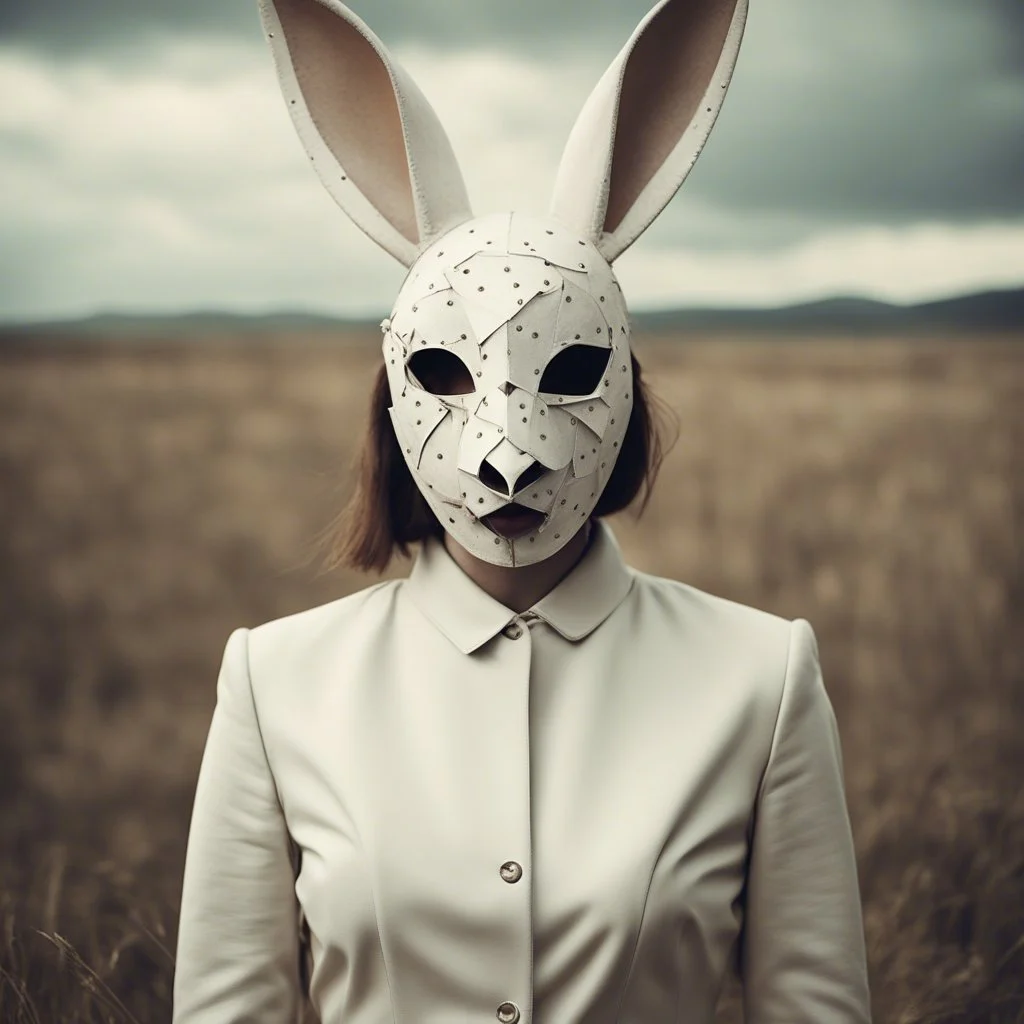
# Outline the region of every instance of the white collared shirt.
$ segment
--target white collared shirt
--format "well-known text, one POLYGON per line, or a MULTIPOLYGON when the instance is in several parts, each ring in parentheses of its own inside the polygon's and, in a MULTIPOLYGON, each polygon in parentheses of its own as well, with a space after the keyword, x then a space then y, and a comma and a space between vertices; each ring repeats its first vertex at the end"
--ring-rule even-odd
POLYGON ((740 965, 748 1024, 859 1024, 870 1019, 860 902, 835 720, 822 683, 814 634, 806 619, 790 621, 625 567, 609 527, 599 523, 589 549, 570 575, 528 612, 517 615, 476 587, 436 540, 424 544, 409 580, 385 582, 316 609, 231 634, 194 804, 182 897, 174 1003, 175 1024, 291 1024, 300 1004, 298 913, 305 916, 312 944, 311 998, 324 1024, 616 1024, 709 1024, 725 973, 740 965))

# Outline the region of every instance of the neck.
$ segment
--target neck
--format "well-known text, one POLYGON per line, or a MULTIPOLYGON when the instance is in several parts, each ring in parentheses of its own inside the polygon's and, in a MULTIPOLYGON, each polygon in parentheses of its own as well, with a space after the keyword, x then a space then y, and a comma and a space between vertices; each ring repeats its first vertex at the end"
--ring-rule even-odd
POLYGON ((444 538, 445 547, 452 558, 473 582, 489 595, 513 611, 519 613, 529 608, 546 595, 571 572, 586 551, 594 525, 588 520, 566 545, 545 560, 526 566, 510 567, 491 564, 473 555, 446 532, 444 538))

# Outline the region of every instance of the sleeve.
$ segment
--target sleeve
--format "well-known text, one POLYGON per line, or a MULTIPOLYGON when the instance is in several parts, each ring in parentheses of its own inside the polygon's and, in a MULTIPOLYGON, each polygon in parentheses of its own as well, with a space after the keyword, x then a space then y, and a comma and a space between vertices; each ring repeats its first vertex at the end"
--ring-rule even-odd
POLYGON ((823 684, 814 632, 807 620, 798 619, 791 623, 789 656, 773 741, 755 811, 748 872, 742 961, 745 1014, 748 1024, 863 1024, 871 1020, 862 915, 853 842, 845 798, 839 737, 834 714, 823 684))
POLYGON ((288 834, 259 729, 249 675, 247 629, 238 629, 227 642, 217 686, 217 701, 199 773, 186 854, 173 995, 173 1024, 294 1024, 300 1011, 297 910, 288 834))

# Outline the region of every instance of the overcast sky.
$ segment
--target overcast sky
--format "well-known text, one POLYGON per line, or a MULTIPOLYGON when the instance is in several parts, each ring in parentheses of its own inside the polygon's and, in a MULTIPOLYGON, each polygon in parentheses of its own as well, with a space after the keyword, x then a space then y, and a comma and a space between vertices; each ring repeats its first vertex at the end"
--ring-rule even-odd
MULTIPOLYGON (((252 0, 0 0, 0 319, 50 318, 104 310, 265 309, 298 308, 374 316, 388 309, 405 271, 350 224, 314 177, 286 113, 252 0)), ((721 117, 694 171, 656 224, 615 265, 628 300, 635 309, 681 304, 778 304, 842 292, 910 302, 973 289, 1024 284, 1024 2, 1012 0, 754 0, 738 68, 721 117)), ((564 140, 587 93, 650 5, 646 0, 352 0, 351 6, 377 31, 419 82, 449 130, 478 214, 503 208, 544 212, 564 140)))

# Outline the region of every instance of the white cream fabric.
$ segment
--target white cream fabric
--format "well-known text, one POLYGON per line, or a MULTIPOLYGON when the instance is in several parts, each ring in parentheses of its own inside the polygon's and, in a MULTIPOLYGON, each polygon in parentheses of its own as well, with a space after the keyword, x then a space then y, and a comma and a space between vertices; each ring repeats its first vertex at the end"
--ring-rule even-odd
POLYGON ((476 587, 436 541, 426 543, 408 580, 386 582, 318 608, 230 636, 194 805, 183 887, 173 1020, 178 1024, 282 1024, 295 1020, 300 1001, 298 913, 309 921, 314 965, 310 993, 322 1020, 331 1024, 464 1024, 499 1020, 553 1024, 699 1024, 710 1021, 724 975, 740 960, 749 1024, 852 1024, 870 1020, 861 913, 835 721, 820 675, 814 631, 803 618, 793 622, 626 568, 609 528, 598 524, 588 551, 572 573, 529 612, 516 615, 476 587))

